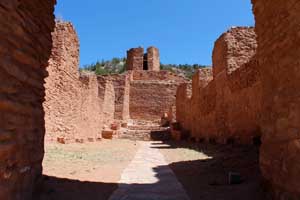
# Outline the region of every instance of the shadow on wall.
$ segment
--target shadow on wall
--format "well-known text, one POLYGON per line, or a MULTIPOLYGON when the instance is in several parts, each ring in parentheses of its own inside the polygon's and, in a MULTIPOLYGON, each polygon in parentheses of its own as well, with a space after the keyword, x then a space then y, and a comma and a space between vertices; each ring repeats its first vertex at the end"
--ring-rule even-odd
POLYGON ((0 21, 1 27, 0 36, 1 40, 0 51, 0 78, 1 82, 0 87, 0 119, 1 141, 0 152, 1 156, 0 183, 0 199, 31 199, 34 188, 41 176, 42 170, 41 162, 44 154, 44 140, 45 128, 44 113, 42 104, 45 94, 44 79, 47 75, 46 67, 51 53, 52 46, 51 37, 51 33, 54 29, 54 0, 50 1, 30 0, 31 1, 0 1, 0 10, 1 16, 0 21))
MULTIPOLYGON (((181 153, 188 149, 203 153, 209 157, 199 160, 176 162, 176 158, 171 161, 169 166, 159 166, 153 169, 158 180, 152 184, 139 184, 119 185, 123 188, 127 188, 128 194, 133 194, 133 191, 151 191, 161 194, 168 194, 168 176, 166 176, 166 171, 171 168, 179 181, 183 186, 191 200, 210 200, 215 199, 230 200, 234 199, 253 200, 261 200, 265 199, 261 188, 261 179, 258 162, 258 148, 249 146, 200 144, 185 142, 169 142, 165 143, 159 142, 153 142, 153 148, 158 148, 164 155, 168 159, 177 155, 177 150, 181 148, 181 153), (237 172, 241 174, 242 180, 242 184, 232 185, 228 184, 228 172, 237 172)), ((45 176, 40 197, 37 197, 36 200, 63 200, 67 199, 78 200, 84 200, 89 199, 94 200, 107 200, 118 187, 118 183, 86 182, 82 182, 75 180, 65 179, 45 176)))

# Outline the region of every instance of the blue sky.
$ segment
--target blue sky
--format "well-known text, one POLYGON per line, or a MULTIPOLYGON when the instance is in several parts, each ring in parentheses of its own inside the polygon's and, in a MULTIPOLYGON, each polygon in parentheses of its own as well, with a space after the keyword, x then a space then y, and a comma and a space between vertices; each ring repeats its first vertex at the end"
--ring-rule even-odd
POLYGON ((80 39, 80 57, 81 65, 92 63, 98 60, 109 59, 116 57, 125 57, 127 49, 134 47, 142 46, 145 48, 152 45, 160 48, 161 58, 161 62, 167 64, 211 64, 211 57, 214 41, 224 32, 232 26, 254 26, 254 18, 252 13, 250 0, 211 0, 207 1, 199 0, 87 0, 83 1, 73 0, 59 0, 55 12, 57 17, 73 23, 76 29, 80 39))

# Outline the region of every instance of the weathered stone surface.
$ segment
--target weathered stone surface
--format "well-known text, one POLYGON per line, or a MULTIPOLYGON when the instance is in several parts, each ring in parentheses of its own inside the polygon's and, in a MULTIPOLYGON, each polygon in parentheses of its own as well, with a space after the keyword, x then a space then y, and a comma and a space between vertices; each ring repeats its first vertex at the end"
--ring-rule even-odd
POLYGON ((115 131, 111 130, 103 130, 102 133, 102 137, 105 139, 113 139, 114 134, 115 136, 115 131))
POLYGON ((132 80, 135 81, 172 81, 177 81, 175 80, 182 82, 183 79, 184 81, 184 78, 176 74, 166 70, 163 70, 158 72, 156 71, 132 71, 132 80))
POLYGON ((160 71, 160 60, 159 49, 155 47, 149 47, 147 50, 147 58, 148 70, 151 71, 160 71))
POLYGON ((220 73, 225 71, 228 74, 230 74, 244 64, 250 61, 255 54, 257 46, 256 37, 254 30, 254 28, 244 27, 238 27, 236 28, 232 28, 221 36, 215 43, 215 47, 213 51, 213 69, 214 79, 220 73))
POLYGON ((118 189, 112 194, 109 200, 131 199, 140 200, 148 199, 163 200, 169 199, 176 200, 189 200, 189 198, 179 181, 178 181, 174 172, 170 169, 163 156, 155 146, 149 142, 139 142, 140 147, 132 161, 122 174, 118 189))
POLYGON ((144 54, 144 48, 138 47, 140 48, 133 48, 127 51, 127 57, 126 66, 127 70, 143 70, 144 54))
POLYGON ((190 127, 189 123, 192 123, 189 119, 191 115, 190 112, 190 99, 192 92, 192 88, 191 90, 192 85, 188 83, 184 83, 179 86, 176 95, 176 118, 177 122, 179 122, 181 127, 184 128, 188 128, 190 127))
POLYGON ((128 70, 139 70, 156 71, 160 71, 160 58, 159 49, 155 47, 150 47, 147 49, 147 53, 144 54, 144 48, 140 47, 138 48, 133 48, 127 51, 127 55, 126 68, 128 70))
MULTIPOLYGON (((299 23, 300 3, 296 0, 252 0, 256 19, 256 32, 258 36, 258 53, 253 58, 254 50, 247 43, 252 43, 254 48, 253 38, 249 37, 241 42, 238 38, 253 34, 242 32, 238 34, 232 32, 224 36, 225 40, 235 41, 232 46, 220 39, 215 45, 220 47, 214 50, 214 80, 209 82, 210 75, 203 81, 205 86, 201 84, 203 77, 198 75, 194 77, 192 97, 184 96, 191 109, 196 105, 197 110, 192 109, 191 116, 185 124, 195 137, 211 137, 222 138, 233 133, 240 138, 251 129, 251 137, 253 128, 257 126, 257 117, 255 113, 260 113, 263 141, 261 152, 261 168, 264 176, 272 188, 274 199, 299 199, 300 194, 299 187, 300 172, 299 159, 300 152, 299 119, 299 89, 300 82, 299 61, 299 23), (258 103, 260 98, 263 99, 262 106, 258 103), (197 120, 191 125, 188 121, 197 120), (244 134, 238 133, 240 129, 244 134), (233 52, 241 52, 241 55, 233 52), (200 85, 198 89, 194 86, 200 85)), ((54 28, 54 18, 53 13, 55 1, 50 0, 46 1, 30 0, 19 1, 15 0, 5 0, 0 3, 0 33, 1 37, 0 52, 0 75, 1 79, 0 92, 0 144, 0 199, 14 200, 19 199, 32 199, 32 192, 41 175, 41 164, 43 156, 44 122, 44 114, 42 105, 45 93, 43 83, 47 73, 45 68, 51 53, 51 33, 54 28)), ((94 82, 99 81, 92 77, 79 77, 78 71, 68 71, 71 76, 78 76, 77 80, 84 89, 83 96, 88 96, 96 91, 94 82)), ((136 69, 143 70, 143 51, 136 69)), ((73 64, 65 66, 67 70, 73 70, 73 64)), ((81 102, 95 101, 90 97, 81 102)), ((65 39, 67 43, 74 38, 70 37, 65 39)), ((71 49, 70 54, 76 53, 76 49, 71 49)), ((83 114, 84 121, 90 120, 83 114)), ((107 80, 106 84, 111 86, 111 82, 107 80)), ((78 62, 71 59, 67 62, 78 62)), ((51 59, 61 59, 55 56, 51 59)), ((84 111, 89 108, 81 107, 84 111)), ((186 89, 182 93, 186 95, 186 89)), ((180 110, 177 116, 182 114, 180 110)))
MULTIPOLYGON (((79 57, 79 44, 76 32, 71 23, 61 22, 57 22, 55 34, 53 32, 53 45, 52 54, 48 68, 49 76, 46 80, 46 101, 43 106, 46 112, 46 141, 55 141, 59 138, 64 138, 65 142, 73 142, 76 140, 81 140, 86 141, 90 138, 100 138, 101 134, 102 128, 110 128, 112 123, 117 122, 119 123, 126 122, 130 119, 141 120, 159 120, 163 113, 167 112, 170 106, 175 104, 175 95, 178 84, 185 82, 185 79, 167 71, 153 71, 158 67, 159 59, 159 54, 157 49, 153 47, 149 48, 148 52, 151 57, 151 61, 152 71, 145 70, 131 70, 121 74, 101 76, 96 76, 92 74, 83 73, 79 73, 78 69, 79 57)), ((139 51, 135 49, 128 51, 135 53, 139 51)))
POLYGON ((138 120, 160 120, 164 113, 168 112, 170 107, 175 104, 176 94, 177 87, 182 83, 187 82, 184 78, 177 76, 174 74, 169 72, 163 71, 155 72, 142 71, 138 72, 133 72, 133 79, 130 85, 130 115, 131 119, 138 120))
POLYGON ((51 32, 54 28, 54 17, 53 13, 55 1, 26 0, 22 1, 14 0, 5 0, 0 2, 0 81, 0 161, 0 200, 31 200, 35 186, 39 183, 42 172, 43 147, 45 129, 44 128, 44 114, 42 103, 44 100, 44 79, 47 75, 46 68, 48 60, 50 56, 52 43, 51 38, 51 32))
POLYGON ((90 138, 99 138, 104 124, 110 124, 114 118, 114 109, 115 93, 112 81, 99 79, 94 74, 80 73, 78 69, 79 65, 79 42, 76 32, 71 23, 65 22, 57 22, 55 31, 52 35, 53 43, 52 53, 48 68, 49 77, 46 80, 46 100, 44 104, 46 132, 46 141, 56 141, 57 138, 64 138, 65 142, 73 142, 76 140, 81 140, 86 141, 90 138))
POLYGON ((127 121, 130 117, 129 110, 129 99, 130 89, 131 73, 126 72, 128 73, 114 75, 102 76, 97 77, 105 80, 108 81, 112 83, 115 93, 115 100, 110 103, 115 106, 114 115, 114 119, 119 120, 127 121))
POLYGON ((260 160, 262 173, 272 188, 273 194, 273 199, 278 199, 282 200, 291 199, 300 199, 300 136, 299 132, 300 128, 300 92, 299 88, 300 84, 300 30, 299 26, 300 20, 300 2, 296 0, 278 0, 274 1, 268 0, 253 0, 253 6, 256 22, 256 30, 258 37, 258 50, 257 55, 261 72, 263 105, 261 126, 263 134, 260 160))
POLYGON ((215 44, 213 55, 213 74, 211 69, 201 69, 193 76, 192 91, 191 98, 185 84, 179 88, 177 96, 177 121, 181 123, 183 129, 191 132, 191 136, 197 139, 214 139, 221 143, 225 143, 229 140, 234 140, 239 143, 251 143, 253 138, 260 136, 259 125, 259 115, 261 107, 261 90, 260 75, 257 62, 254 56, 255 54, 257 45, 255 40, 256 36, 253 28, 238 27, 231 29, 220 37, 215 44))
MULTIPOLYGON (((98 76, 97 78, 98 82, 98 97, 100 100, 100 105, 101 111, 97 114, 99 115, 100 113, 100 118, 101 126, 109 126, 114 121, 115 117, 116 107, 115 108, 116 92, 112 80, 108 79, 105 77, 98 76)), ((100 128, 98 131, 102 130, 100 129, 103 127, 97 127, 100 128)))
POLYGON ((120 137, 118 138, 125 139, 136 140, 149 141, 151 140, 153 135, 164 135, 167 131, 168 133, 168 128, 166 127, 161 127, 159 122, 145 121, 133 120, 135 121, 131 121, 126 128, 127 129, 120 132, 120 137))

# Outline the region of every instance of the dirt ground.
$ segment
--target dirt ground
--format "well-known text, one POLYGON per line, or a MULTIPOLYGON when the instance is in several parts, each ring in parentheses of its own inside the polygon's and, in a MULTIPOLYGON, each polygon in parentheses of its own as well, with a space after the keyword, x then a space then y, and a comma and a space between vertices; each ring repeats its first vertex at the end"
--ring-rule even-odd
POLYGON ((122 173, 134 156, 138 148, 138 144, 132 141, 126 140, 102 140, 101 142, 80 144, 68 144, 64 145, 55 143, 47 144, 45 146, 45 157, 43 163, 44 178, 40 194, 35 199, 48 200, 85 200, 89 199, 106 200, 118 186, 118 182, 122 173))
MULTIPOLYGON (((258 148, 249 146, 201 144, 189 142, 161 142, 153 142, 154 148, 158 148, 164 156, 167 163, 174 172, 178 180, 183 186, 191 200, 233 200, 237 199, 250 200, 264 200, 263 191, 261 187, 261 178, 258 165, 258 148), (228 184, 228 177, 230 172, 239 173, 242 179, 242 183, 234 185, 228 184)), ((44 170, 44 178, 40 193, 36 200, 107 200, 110 196, 118 187, 118 182, 124 169, 125 169, 133 158, 140 144, 127 140, 104 140, 97 143, 75 144, 69 144, 65 145, 57 144, 47 144, 45 156, 43 164, 44 170)))
POLYGON ((188 142, 170 142, 163 145, 161 143, 157 143, 157 148, 159 148, 171 168, 172 169, 192 200, 236 200, 240 199, 245 200, 264 200, 263 191, 261 187, 261 176, 259 171, 258 158, 258 147, 248 146, 249 147, 242 146, 203 144, 199 144, 188 142), (229 185, 229 172, 240 173, 242 180, 242 184, 229 185))

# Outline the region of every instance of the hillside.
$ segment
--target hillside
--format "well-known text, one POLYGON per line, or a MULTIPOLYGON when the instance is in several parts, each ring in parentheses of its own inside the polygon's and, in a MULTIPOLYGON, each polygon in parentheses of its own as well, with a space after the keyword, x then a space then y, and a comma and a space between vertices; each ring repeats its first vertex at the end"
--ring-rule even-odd
MULTIPOLYGON (((83 66, 81 69, 83 71, 88 71, 93 72, 98 75, 116 74, 120 74, 124 72, 126 63, 126 58, 113 58, 113 59, 105 61, 106 60, 98 61, 95 63, 83 66)), ((185 77, 189 79, 191 79, 195 71, 196 70, 200 68, 211 67, 209 66, 208 66, 196 64, 191 65, 187 64, 178 64, 180 65, 174 64, 162 64, 162 62, 160 66, 161 70, 167 70, 172 71, 172 72, 185 77)))

